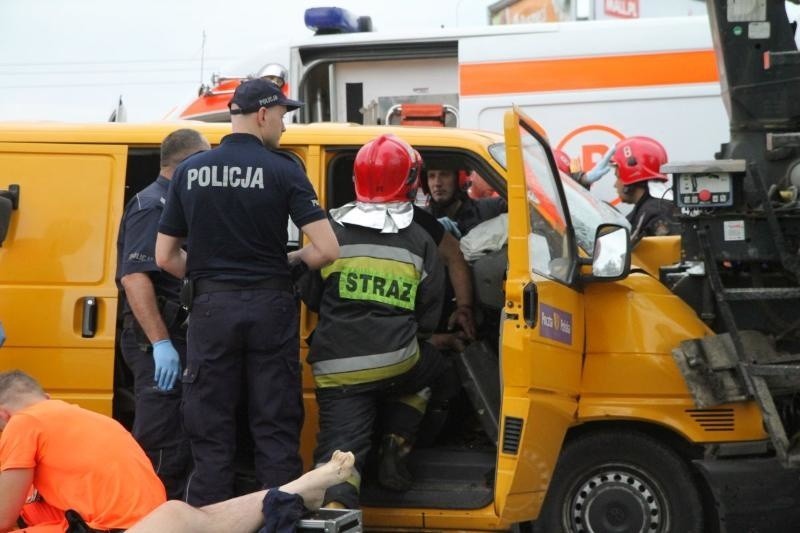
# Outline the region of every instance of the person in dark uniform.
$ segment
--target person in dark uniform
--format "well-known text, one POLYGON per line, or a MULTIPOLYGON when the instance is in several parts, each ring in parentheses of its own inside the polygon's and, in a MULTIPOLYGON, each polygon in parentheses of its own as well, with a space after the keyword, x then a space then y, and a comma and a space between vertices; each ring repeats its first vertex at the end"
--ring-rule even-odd
POLYGON ((179 129, 169 134, 161 143, 160 172, 156 180, 133 197, 126 206, 119 229, 117 244, 117 266, 116 281, 121 291, 123 328, 120 338, 121 352, 134 377, 135 411, 133 434, 148 456, 164 485, 170 499, 181 498, 191 463, 187 440, 183 431, 180 413, 181 387, 175 385, 185 363, 186 343, 184 324, 186 316, 180 305, 179 296, 181 281, 157 267, 155 260, 155 241, 169 183, 178 164, 193 154, 210 149, 209 142, 198 132, 191 129, 179 129))
POLYGON ((457 240, 432 214, 414 204, 413 220, 423 228, 433 240, 437 247, 451 286, 446 288, 446 298, 452 297, 456 306, 446 305, 449 312, 443 315, 436 333, 431 337, 431 342, 441 350, 463 351, 467 342, 476 339, 476 327, 473 310, 473 290, 471 273, 457 240))
POLYGON ((436 327, 441 310, 444 274, 436 245, 424 229, 415 222, 411 200, 415 196, 421 165, 419 155, 405 142, 393 135, 383 135, 364 145, 357 154, 354 169, 357 200, 330 211, 335 233, 341 245, 340 258, 320 271, 310 273, 314 278, 303 295, 311 309, 319 311, 319 321, 312 338, 308 359, 314 376, 319 407, 319 430, 314 458, 316 464, 327 462, 335 449, 348 449, 356 455, 356 471, 351 478, 328 489, 325 498, 327 506, 357 507, 359 486, 376 423, 379 419, 382 433, 378 481, 383 487, 399 491, 408 490, 413 482, 403 459, 412 446, 432 388, 446 369, 441 354, 428 340, 436 327))
POLYGON ((482 222, 507 212, 507 202, 502 197, 495 197, 475 199, 469 197, 462 183, 460 176, 466 176, 466 171, 457 160, 450 158, 426 160, 426 170, 422 176, 421 186, 424 192, 429 195, 428 210, 458 239, 463 237, 473 228, 482 222))
POLYGON ((236 450, 236 412, 238 401, 247 402, 249 424, 255 447, 255 474, 264 488, 282 485, 300 474, 299 437, 303 419, 297 309, 286 250, 288 217, 301 229, 311 243, 292 255, 292 260, 317 269, 338 258, 338 243, 307 176, 293 159, 277 150, 284 127, 284 114, 303 104, 286 98, 275 84, 258 78, 239 84, 230 103, 233 133, 224 137, 217 148, 191 158, 176 170, 159 228, 156 250, 156 263, 177 277, 188 277, 192 291, 186 368, 182 378, 184 390, 183 415, 195 465, 187 483, 187 503, 204 505, 228 499, 234 495, 234 458, 236 450), (185 239, 187 252, 181 248, 185 239))
POLYGON ((674 217, 674 205, 672 201, 652 196, 650 192, 650 183, 654 181, 666 182, 668 178, 660 172, 660 167, 668 161, 666 151, 660 143, 648 137, 638 136, 627 138, 616 144, 611 160, 611 166, 615 169, 616 177, 615 187, 622 202, 635 205, 627 217, 631 224, 631 241, 635 243, 645 236, 675 235, 680 233, 680 227, 674 217))

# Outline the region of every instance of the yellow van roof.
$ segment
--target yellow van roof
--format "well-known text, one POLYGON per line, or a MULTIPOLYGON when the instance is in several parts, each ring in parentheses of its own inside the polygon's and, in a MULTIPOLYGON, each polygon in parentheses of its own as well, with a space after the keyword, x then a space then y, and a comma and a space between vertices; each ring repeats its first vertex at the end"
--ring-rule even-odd
MULTIPOLYGON (((150 123, 71 123, 49 122, 0 122, 0 143, 55 143, 72 144, 76 143, 142 145, 158 145, 165 136, 176 129, 190 127, 202 132, 212 144, 217 144, 223 136, 231 132, 230 123, 210 123, 194 121, 163 121, 150 123)), ((384 133, 394 133, 413 145, 421 145, 435 147, 459 147, 483 152, 488 145, 503 141, 502 136, 488 132, 450 128, 367 126, 344 123, 316 123, 304 125, 289 124, 281 140, 282 145, 315 144, 357 146, 384 133)))

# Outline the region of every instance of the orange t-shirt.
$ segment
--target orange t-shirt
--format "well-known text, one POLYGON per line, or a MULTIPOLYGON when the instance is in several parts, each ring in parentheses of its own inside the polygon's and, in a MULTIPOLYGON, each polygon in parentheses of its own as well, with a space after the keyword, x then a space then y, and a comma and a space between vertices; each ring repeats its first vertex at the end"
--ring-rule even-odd
POLYGON ((47 504, 62 510, 73 509, 80 513, 89 526, 96 529, 124 529, 133 526, 136 522, 166 500, 165 490, 146 455, 128 432, 113 419, 58 400, 44 400, 13 414, 0 437, 0 470, 34 468, 34 485, 47 504))

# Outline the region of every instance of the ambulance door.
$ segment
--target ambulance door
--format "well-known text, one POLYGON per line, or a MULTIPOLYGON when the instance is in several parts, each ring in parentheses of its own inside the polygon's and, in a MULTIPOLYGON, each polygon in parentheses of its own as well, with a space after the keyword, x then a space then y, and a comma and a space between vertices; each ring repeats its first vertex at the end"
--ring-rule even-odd
POLYGON ((496 511, 500 517, 511 522, 528 521, 538 515, 567 430, 575 419, 584 341, 583 295, 577 288, 578 258, 573 231, 559 175, 543 130, 515 108, 506 113, 504 122, 509 211, 508 260, 505 306, 501 328, 502 430, 499 441, 495 494, 496 511))
POLYGON ((20 369, 34 376, 53 397, 66 400, 105 414, 111 415, 113 389, 117 296, 115 284, 116 253, 115 242, 123 205, 127 146, 0 143, 0 190, 8 191, 13 184, 19 187, 18 207, 13 211, 7 236, 0 249, 0 319, 5 326, 7 340, 0 352, 0 371, 20 369))

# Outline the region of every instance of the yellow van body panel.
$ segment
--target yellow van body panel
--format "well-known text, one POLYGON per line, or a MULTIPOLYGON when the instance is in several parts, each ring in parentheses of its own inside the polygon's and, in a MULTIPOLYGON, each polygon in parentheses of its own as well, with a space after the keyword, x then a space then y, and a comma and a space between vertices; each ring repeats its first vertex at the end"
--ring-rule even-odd
POLYGON ((758 440, 766 439, 759 408, 752 402, 735 404, 708 409, 696 409, 684 379, 672 358, 671 351, 685 340, 713 334, 689 306, 655 279, 643 273, 633 273, 625 279, 614 283, 595 283, 586 286, 586 350, 578 418, 580 422, 614 419, 651 422, 668 428, 694 443, 758 440))
MULTIPOLYGON (((634 252, 633 263, 649 273, 635 272, 622 281, 568 286, 531 274, 529 267, 529 219, 519 208, 527 193, 518 183, 507 190, 510 206, 509 263, 501 341, 502 405, 493 503, 480 509, 450 510, 431 508, 364 508, 365 525, 384 530, 505 530, 515 521, 534 519, 543 501, 566 434, 578 425, 631 421, 664 428, 695 444, 766 439, 759 410, 753 401, 698 411, 670 352, 682 341, 711 333, 693 311, 657 281, 658 266, 675 262, 679 245, 676 238, 644 239, 634 252), (574 333, 567 344, 542 337, 539 324, 528 326, 522 316, 523 291, 529 282, 537 285, 539 301, 570 315, 574 333), (512 452, 503 451, 506 419, 522 419, 518 448, 512 452)), ((35 375, 52 395, 110 415, 114 383, 114 353, 117 303, 115 243, 125 195, 127 159, 133 149, 156 150, 167 134, 181 127, 197 128, 215 145, 230 131, 230 124, 169 122, 152 124, 94 124, 0 123, 0 190, 14 183, 21 184, 20 208, 12 213, 9 235, 0 250, 0 315, 9 338, 0 352, 0 371, 18 367, 35 375), (82 337, 83 301, 95 297, 98 303, 97 328, 93 337, 82 337)), ((504 141, 504 137, 486 132, 436 128, 369 127, 341 124, 289 125, 280 144, 300 158, 322 204, 327 205, 327 150, 354 150, 382 133, 393 132, 418 148, 463 150, 482 160, 502 178, 511 177, 489 153, 490 145, 504 141)), ((301 449, 306 467, 310 467, 319 418, 310 366, 303 365, 305 417, 301 449)), ((300 318, 301 360, 308 355, 307 339, 317 320, 303 305, 300 318)))
POLYGON ((76 402, 102 413, 111 414, 117 295, 114 279, 116 264, 115 243, 118 223, 121 215, 127 147, 123 145, 95 144, 42 144, 2 142, 0 146, 0 188, 12 183, 20 185, 20 207, 13 213, 6 242, 0 249, 0 313, 8 334, 7 343, 0 352, 0 369, 22 368, 36 375, 52 396, 76 402), (94 297, 97 307, 97 330, 92 338, 82 338, 83 301, 94 297))
POLYGON ((659 279, 659 268, 662 266, 675 264, 680 261, 681 249, 681 238, 678 234, 673 236, 660 236, 646 237, 640 240, 633 248, 631 262, 633 268, 641 268, 656 279, 659 279))

